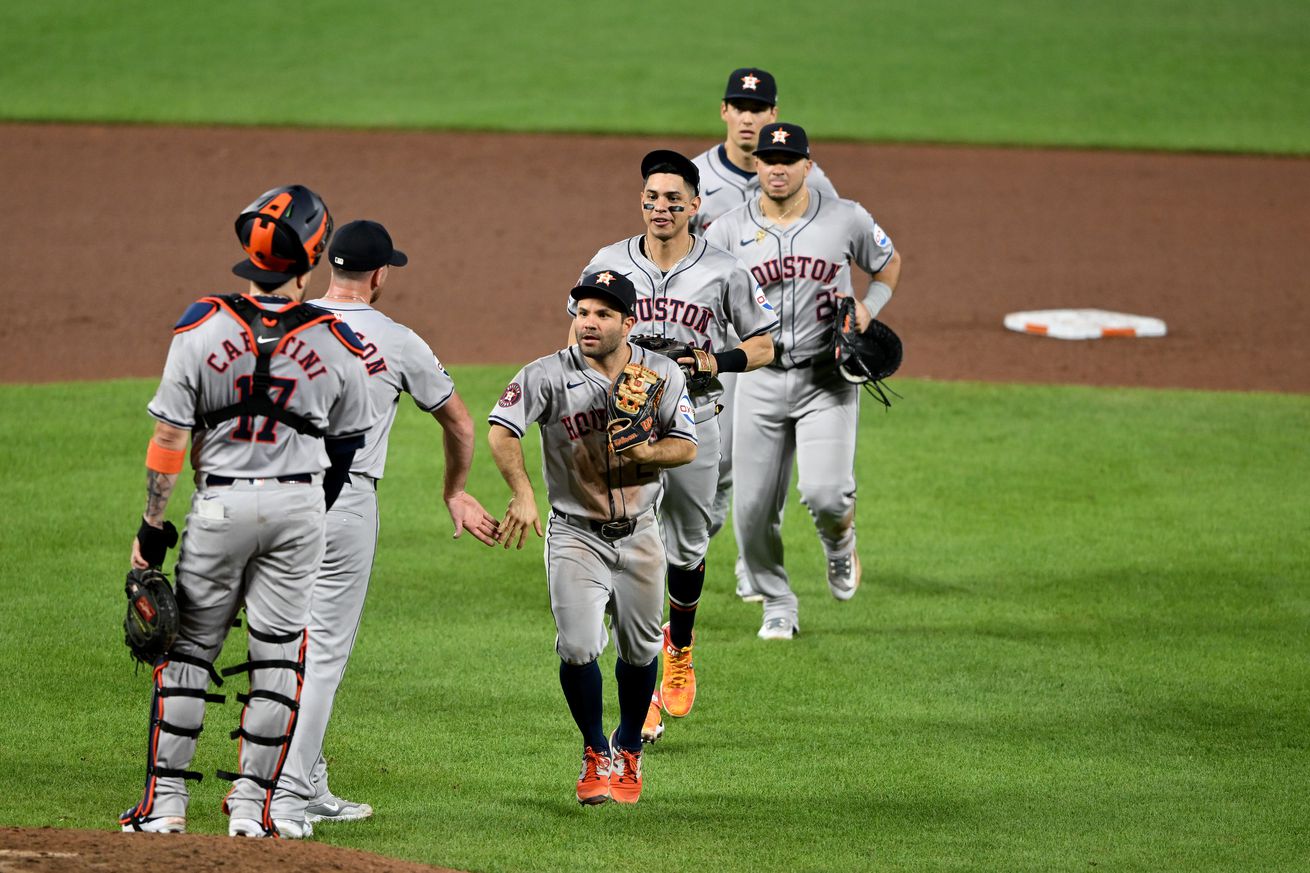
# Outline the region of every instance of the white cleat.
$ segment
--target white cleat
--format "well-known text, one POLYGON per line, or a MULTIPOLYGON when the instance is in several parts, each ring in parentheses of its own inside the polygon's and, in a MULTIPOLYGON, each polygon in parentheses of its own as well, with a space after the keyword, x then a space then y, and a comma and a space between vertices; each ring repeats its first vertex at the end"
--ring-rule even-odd
POLYGON ((306 809, 306 823, 355 821, 370 818, 374 811, 370 804, 353 802, 331 794, 328 794, 309 803, 306 809))
POLYGON ((848 601, 854 596, 860 585, 862 570, 858 554, 853 551, 849 556, 828 560, 827 578, 828 586, 833 597, 840 601, 848 601))
POLYGON ((313 835, 313 826, 307 821, 299 821, 287 819, 275 819, 274 821, 280 836, 285 839, 307 839, 313 835))
POLYGON ((122 831, 129 833, 134 832, 157 833, 186 833, 186 818, 178 816, 162 816, 132 823, 122 824, 122 831))
POLYGON ((798 632, 798 628, 790 618, 778 616, 771 618, 766 618, 758 633, 758 637, 765 640, 792 640, 798 632))
POLYGON ((268 836, 260 822, 254 819, 242 818, 230 819, 228 832, 230 837, 263 838, 268 836))

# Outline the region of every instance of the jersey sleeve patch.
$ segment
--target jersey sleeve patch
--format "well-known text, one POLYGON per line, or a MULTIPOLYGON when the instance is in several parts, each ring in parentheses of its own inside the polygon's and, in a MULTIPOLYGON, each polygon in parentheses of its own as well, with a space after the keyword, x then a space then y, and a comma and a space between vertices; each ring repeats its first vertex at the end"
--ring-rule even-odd
POLYGON ((329 329, 348 350, 362 358, 366 352, 365 347, 359 338, 346 322, 338 319, 328 323, 329 329))
POLYGON ((183 314, 174 327, 174 333, 180 333, 197 327, 219 310, 219 304, 211 299, 202 299, 191 304, 183 314))

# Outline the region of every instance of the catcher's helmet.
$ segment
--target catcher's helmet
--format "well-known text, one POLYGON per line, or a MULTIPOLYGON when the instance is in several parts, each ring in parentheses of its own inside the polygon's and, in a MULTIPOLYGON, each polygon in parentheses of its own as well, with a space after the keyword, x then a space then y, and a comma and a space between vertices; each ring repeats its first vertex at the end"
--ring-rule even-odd
POLYGON ((299 185, 277 187, 266 192, 245 208, 235 222, 237 237, 250 258, 233 266, 233 272, 240 277, 263 283, 282 283, 308 272, 317 264, 328 243, 333 227, 332 218, 323 200, 309 188, 299 185))

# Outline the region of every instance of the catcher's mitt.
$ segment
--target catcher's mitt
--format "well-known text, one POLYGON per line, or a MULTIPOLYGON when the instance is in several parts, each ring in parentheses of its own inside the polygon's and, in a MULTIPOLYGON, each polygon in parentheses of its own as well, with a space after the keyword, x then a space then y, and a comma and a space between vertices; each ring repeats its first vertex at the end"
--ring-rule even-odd
POLYGON ((834 335, 834 354, 840 374, 849 382, 865 385, 870 394, 886 406, 891 405, 887 392, 897 395, 882 382, 898 370, 902 362, 903 350, 901 340, 891 328, 874 318, 863 333, 856 330, 855 299, 844 296, 838 299, 836 329, 834 335))
POLYGON ((152 567, 145 569, 133 569, 127 575, 125 588, 128 604, 124 621, 125 643, 138 661, 150 665, 159 657, 168 652, 177 637, 180 621, 178 605, 169 581, 160 569, 152 567))
POLYGON ((710 353, 686 342, 671 338, 648 335, 631 336, 631 341, 639 346, 670 358, 677 362, 686 376, 688 394, 699 394, 708 389, 713 379, 710 353), (682 361, 681 358, 691 358, 693 361, 682 361))
POLYGON ((626 365, 619 377, 609 398, 608 407, 608 430, 610 445, 615 453, 620 453, 635 446, 649 442, 654 435, 655 414, 665 386, 664 379, 654 371, 640 364, 634 362, 626 365))

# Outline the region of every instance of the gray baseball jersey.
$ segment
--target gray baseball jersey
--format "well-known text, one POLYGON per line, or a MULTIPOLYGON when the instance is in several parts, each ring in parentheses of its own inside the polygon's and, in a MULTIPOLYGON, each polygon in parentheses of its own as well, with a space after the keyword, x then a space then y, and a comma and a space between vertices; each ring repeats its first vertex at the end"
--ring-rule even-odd
POLYGON ((710 230, 707 237, 745 261, 779 313, 782 354, 772 367, 743 374, 737 379, 733 428, 734 453, 752 458, 752 463, 734 468, 733 524, 742 558, 746 586, 764 596, 764 619, 785 618, 799 628, 797 602, 783 565, 781 516, 786 500, 793 460, 798 462, 802 501, 810 511, 828 558, 847 557, 856 546, 852 518, 855 498, 854 462, 860 391, 837 373, 830 352, 835 319, 834 293, 854 262, 871 274, 883 269, 894 254, 892 242, 864 208, 857 203, 811 190, 809 205, 801 218, 786 228, 778 228, 762 216, 756 199, 721 217, 710 230))
MULTIPOLYGON (((704 232, 716 220, 728 212, 759 196, 762 189, 756 172, 741 170, 728 159, 725 145, 721 143, 693 158, 701 179, 701 206, 691 221, 692 232, 704 232)), ((810 188, 835 198, 838 192, 817 163, 811 167, 807 182, 810 188)))
MULTIPOLYGON (((176 427, 192 431, 199 413, 221 409, 250 394, 255 364, 254 341, 245 324, 212 297, 193 304, 177 324, 159 389, 147 408, 152 417, 176 427)), ((304 417, 332 437, 361 436, 369 430, 373 413, 360 360, 364 348, 347 326, 337 320, 311 325, 283 339, 270 363, 271 395, 275 403, 304 417)), ((323 472, 329 463, 322 439, 301 434, 273 420, 239 416, 220 423, 216 428, 193 430, 191 462, 195 472, 233 477, 272 478, 282 475, 323 472)), ((288 306, 284 297, 252 297, 262 308, 272 310, 288 306)))
MULTIPOLYGON (((270 790, 279 775, 296 719, 312 582, 323 555, 324 496, 319 484, 328 462, 322 441, 260 416, 238 416, 209 429, 192 430, 192 462, 197 481, 175 569, 181 622, 178 640, 154 670, 149 769, 144 799, 120 820, 125 826, 144 818, 185 815, 189 797, 185 782, 200 775, 186 770, 193 758, 213 666, 238 609, 245 607, 250 663, 229 670, 249 670, 251 693, 240 718, 237 770, 224 776, 235 782, 224 807, 234 819, 254 819, 271 831, 270 790)), ((148 407, 152 416, 176 427, 193 429, 201 415, 229 406, 252 389, 256 357, 250 332, 223 300, 207 298, 193 305, 178 323, 159 389, 148 407)), ((347 326, 326 314, 284 337, 270 361, 270 399, 336 437, 359 436, 368 430, 373 416, 359 342, 347 326)), ((293 305, 281 297, 251 298, 266 311, 293 305)))
MULTIPOLYGON (((511 381, 489 416, 490 423, 500 424, 521 438, 533 421, 541 426, 544 474, 550 505, 564 514, 602 521, 622 517, 635 518, 653 507, 661 488, 658 469, 628 462, 616 467, 610 461, 607 428, 607 400, 612 388, 603 375, 588 365, 576 345, 528 363, 511 381)), ((649 367, 667 380, 656 418, 656 429, 661 438, 697 440, 693 409, 685 390, 685 377, 673 361, 630 344, 633 361, 649 367)))
POLYGON ((833 293, 848 285, 851 262, 874 274, 885 267, 895 251, 889 237, 860 204, 811 189, 809 206, 796 222, 782 229, 763 216, 756 198, 720 218, 706 235, 709 241, 741 258, 763 289, 781 319, 777 336, 783 347, 782 366, 794 366, 830 350, 835 320, 833 293))
POLYGON ((309 640, 297 727, 273 801, 273 818, 305 821, 306 805, 331 793, 323 747, 331 712, 359 629, 371 575, 379 529, 376 482, 383 477, 390 435, 402 393, 409 393, 418 407, 429 413, 441 408, 455 393, 455 384, 426 342, 409 328, 367 304, 323 298, 311 303, 346 320, 363 345, 362 357, 376 415, 366 437, 366 445, 353 458, 350 479, 327 515, 325 552, 313 590, 308 628, 309 640))
MULTIPOLYGON (((737 346, 739 340, 775 330, 779 319, 762 291, 739 259, 695 236, 689 253, 665 274, 645 254, 643 233, 600 249, 581 275, 585 276, 606 268, 626 275, 637 289, 637 325, 632 332, 675 338, 714 352, 737 346)), ((694 462, 666 471, 666 492, 660 508, 662 536, 670 565, 689 569, 703 561, 710 540, 711 510, 719 476, 719 426, 714 409, 724 393, 723 383, 716 379, 706 391, 693 397, 700 444, 694 462)), ((570 312, 577 310, 570 298, 570 312)))
MULTIPOLYGON (((546 538, 546 563, 551 603, 557 631, 555 651, 568 664, 586 664, 599 656, 608 640, 603 616, 612 615, 618 655, 629 664, 648 665, 658 654, 662 641, 661 623, 665 554, 653 510, 661 490, 660 468, 628 463, 615 469, 610 460, 607 429, 607 399, 612 387, 602 375, 588 365, 576 345, 526 365, 512 380, 489 415, 489 423, 502 425, 521 438, 532 421, 541 426, 544 475, 552 511, 546 538), (630 535, 612 541, 601 535, 598 525, 616 517, 635 521, 630 535)), ((697 440, 695 420, 681 369, 669 359, 629 344, 633 361, 646 365, 668 381, 656 416, 658 437, 697 440)))

